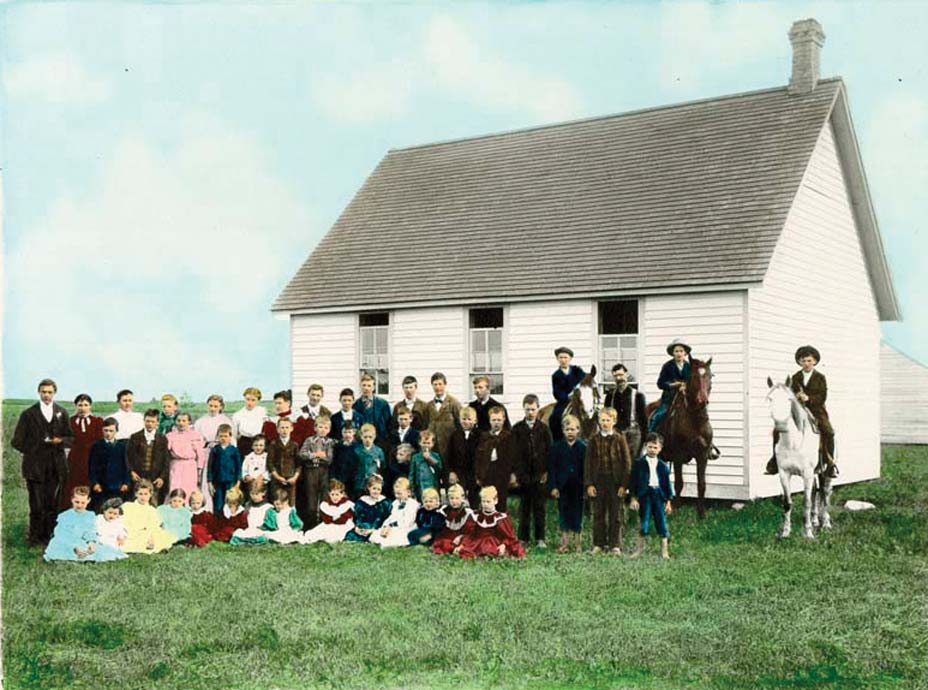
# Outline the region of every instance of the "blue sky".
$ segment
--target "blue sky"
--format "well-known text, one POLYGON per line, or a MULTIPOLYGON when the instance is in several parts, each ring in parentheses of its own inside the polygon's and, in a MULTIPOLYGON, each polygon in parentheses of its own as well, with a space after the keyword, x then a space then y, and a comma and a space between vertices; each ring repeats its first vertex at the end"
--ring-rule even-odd
POLYGON ((48 374, 58 380, 63 398, 84 390, 104 400, 126 385, 145 398, 169 391, 201 398, 214 391, 236 399, 247 384, 271 391, 289 385, 288 324, 271 316, 270 304, 388 148, 598 115, 785 84, 790 70, 789 26, 793 20, 814 15, 825 27, 822 76, 843 75, 878 217, 905 322, 883 326, 886 340, 928 363, 928 313, 918 297, 928 292, 925 270, 928 161, 928 9, 921 2, 689 3, 200 3, 196 4, 10 3, 0 7, 0 70, 3 176, 3 385, 7 397, 32 397, 36 381, 48 374))

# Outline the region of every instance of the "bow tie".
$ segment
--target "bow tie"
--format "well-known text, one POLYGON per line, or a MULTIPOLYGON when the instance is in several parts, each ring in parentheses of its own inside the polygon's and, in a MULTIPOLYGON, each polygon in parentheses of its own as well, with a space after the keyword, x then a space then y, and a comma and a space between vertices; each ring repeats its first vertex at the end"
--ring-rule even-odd
POLYGON ((433 401, 434 404, 439 405, 443 404, 443 399, 436 397, 433 401))

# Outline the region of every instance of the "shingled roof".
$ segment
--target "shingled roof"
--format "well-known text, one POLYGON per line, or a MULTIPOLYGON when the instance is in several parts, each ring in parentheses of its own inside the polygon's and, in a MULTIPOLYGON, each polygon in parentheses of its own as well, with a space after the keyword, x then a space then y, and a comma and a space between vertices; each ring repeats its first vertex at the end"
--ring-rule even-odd
POLYGON ((388 307, 412 303, 494 301, 541 296, 639 291, 642 295, 659 288, 736 285, 761 282, 816 142, 843 87, 840 79, 822 80, 811 94, 790 96, 785 87, 548 126, 389 151, 274 303, 272 310, 290 311, 388 307), (409 291, 410 270, 422 278, 441 276, 416 295, 409 291))

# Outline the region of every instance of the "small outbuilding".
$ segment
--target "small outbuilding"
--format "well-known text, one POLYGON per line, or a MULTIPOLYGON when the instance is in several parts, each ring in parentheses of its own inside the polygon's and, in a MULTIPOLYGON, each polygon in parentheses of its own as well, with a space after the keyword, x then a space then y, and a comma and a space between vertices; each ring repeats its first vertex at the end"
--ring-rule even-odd
MULTIPOLYGON (((708 465, 708 497, 746 499, 778 493, 777 480, 762 473, 771 450, 772 425, 765 400, 768 375, 780 381, 797 369, 793 356, 797 346, 811 342, 822 352, 842 483, 880 476, 880 392, 878 375, 860 376, 862 362, 877 369, 880 358, 880 322, 900 318, 849 110, 847 88, 841 78, 818 79, 823 33, 815 19, 792 25, 793 71, 789 85, 597 118, 389 151, 274 303, 272 310, 290 317, 293 390, 302 393, 311 382, 323 383, 328 404, 364 370, 376 373, 379 394, 398 401, 404 375, 415 374, 426 397, 431 373, 444 371, 452 394, 470 400, 472 376, 486 373, 514 419, 521 417, 520 399, 531 391, 550 401, 555 346, 570 345, 584 369, 594 362, 605 375, 616 361, 624 362, 651 401, 667 344, 675 337, 687 338, 699 358, 713 357, 714 382, 708 411, 722 457, 708 465)), ((695 492, 694 467, 689 467, 685 494, 695 492)))

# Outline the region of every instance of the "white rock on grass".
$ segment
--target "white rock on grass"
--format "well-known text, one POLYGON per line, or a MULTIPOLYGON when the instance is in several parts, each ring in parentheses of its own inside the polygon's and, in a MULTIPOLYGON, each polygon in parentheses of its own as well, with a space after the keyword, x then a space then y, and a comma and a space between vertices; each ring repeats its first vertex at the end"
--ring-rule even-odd
POLYGON ((874 504, 865 501, 855 500, 849 500, 844 503, 844 508, 851 511, 856 511, 872 509, 876 507, 874 504))
POLYGON ((736 511, 738 511, 742 510, 745 506, 745 504, 741 502, 736 502, 732 504, 731 508, 736 511))

